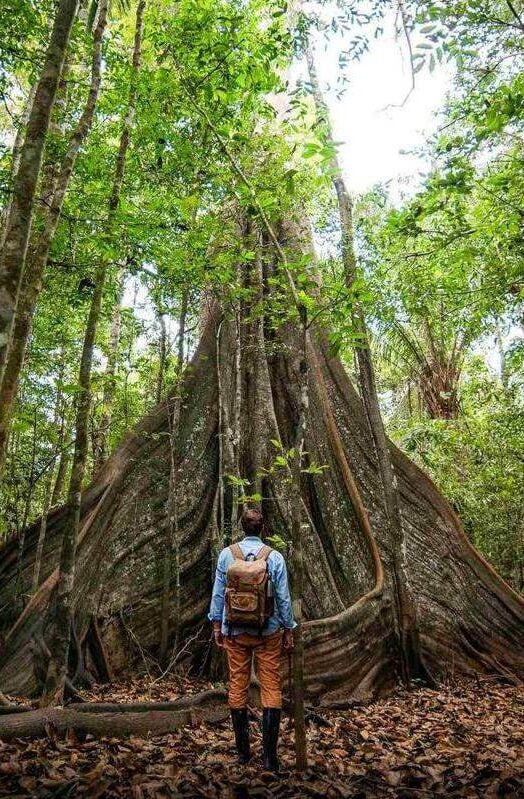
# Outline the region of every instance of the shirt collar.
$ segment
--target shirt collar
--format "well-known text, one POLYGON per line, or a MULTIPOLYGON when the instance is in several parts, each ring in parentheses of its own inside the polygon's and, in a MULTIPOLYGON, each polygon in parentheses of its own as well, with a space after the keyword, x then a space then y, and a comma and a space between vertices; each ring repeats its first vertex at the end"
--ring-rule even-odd
POLYGON ((249 536, 245 536, 243 540, 246 541, 252 541, 261 542, 261 538, 258 536, 251 535, 249 536))

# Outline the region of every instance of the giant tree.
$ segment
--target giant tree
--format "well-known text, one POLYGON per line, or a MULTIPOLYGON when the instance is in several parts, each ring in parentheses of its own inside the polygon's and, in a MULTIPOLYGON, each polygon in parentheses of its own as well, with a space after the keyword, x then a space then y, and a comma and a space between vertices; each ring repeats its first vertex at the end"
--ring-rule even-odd
MULTIPOLYGON (((199 344, 184 375, 175 447, 169 437, 172 402, 166 396, 123 440, 82 495, 71 606, 79 648, 101 645, 113 673, 123 672, 142 647, 158 652, 163 591, 163 545, 168 519, 172 452, 176 458, 177 535, 180 547, 180 614, 169 629, 183 635, 202 629, 209 599, 213 555, 224 502, 223 418, 234 420, 239 402, 242 409, 235 458, 247 501, 259 501, 274 533, 289 541, 298 518, 289 508, 300 508, 302 561, 290 560, 291 575, 303 584, 305 684, 309 696, 325 704, 349 696, 370 697, 395 685, 401 672, 396 626, 394 562, 405 561, 399 577, 409 589, 416 610, 408 634, 418 643, 416 675, 428 681, 483 672, 517 681, 524 671, 524 604, 471 546, 453 510, 428 477, 391 443, 386 444, 398 481, 398 499, 405 529, 402 555, 388 520, 377 451, 363 405, 329 340, 323 305, 322 270, 315 258, 308 215, 317 185, 311 167, 297 162, 295 142, 283 134, 265 97, 281 86, 270 65, 290 43, 277 23, 263 28, 245 21, 256 5, 234 8, 187 2, 156 36, 160 65, 150 81, 173 79, 177 102, 163 108, 172 125, 172 141, 191 155, 190 141, 202 130, 202 107, 225 145, 216 137, 206 183, 206 221, 194 223, 209 233, 204 260, 199 344), (300 429, 304 438, 301 462, 293 452, 300 429), (307 344, 300 316, 300 304, 307 304, 307 344), (240 324, 228 301, 233 283, 240 324), (295 304, 286 268, 298 287, 299 303, 295 304), (166 68, 165 59, 175 54, 177 70, 166 68), (289 458, 301 466, 288 477, 289 458), (234 50, 234 70, 228 63, 234 50)), ((42 614, 55 600, 58 582, 58 550, 68 523, 67 506, 49 515, 41 586, 7 633, 0 662, 3 689, 39 692, 39 663, 33 652, 42 614)), ((13 587, 15 548, 7 544, 0 568, 0 606, 7 604, 13 587)), ((38 524, 28 529, 20 579, 30 582, 38 534, 38 524)), ((194 662, 201 664, 207 650, 203 635, 194 662)))

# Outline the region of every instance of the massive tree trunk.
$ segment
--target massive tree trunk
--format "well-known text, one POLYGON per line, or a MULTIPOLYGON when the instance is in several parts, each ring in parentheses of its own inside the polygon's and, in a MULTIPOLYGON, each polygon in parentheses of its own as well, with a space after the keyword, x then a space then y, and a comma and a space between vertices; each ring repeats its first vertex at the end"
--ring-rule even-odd
MULTIPOLYGON (((304 448, 312 462, 329 466, 321 475, 302 474, 300 495, 309 521, 304 529, 303 595, 306 692, 325 703, 343 697, 369 698, 394 686, 400 675, 394 620, 393 566, 397 542, 390 533, 374 444, 363 407, 338 358, 332 356, 324 330, 312 329, 308 353, 309 405, 304 448)), ((162 542, 165 534, 169 477, 169 404, 166 400, 153 410, 110 457, 82 499, 73 604, 78 640, 85 641, 94 618, 98 623, 107 656, 116 675, 141 660, 135 643, 156 653, 160 639, 159 619, 162 593, 162 542)), ((436 679, 483 672, 516 680, 524 674, 524 604, 470 545, 455 514, 428 477, 390 443, 405 530, 405 579, 416 607, 420 656, 426 674, 436 679)), ((211 586, 211 558, 216 535, 217 493, 219 486, 218 391, 216 345, 221 313, 214 307, 208 315, 198 350, 185 374, 177 444, 177 502, 180 545, 181 599, 179 624, 183 635, 205 624, 211 586)), ((300 333, 288 327, 277 329, 247 313, 241 328, 242 416, 239 462, 240 473, 254 479, 259 466, 269 466, 273 456, 270 438, 280 438, 286 447, 292 444, 300 409, 300 333)), ((0 659, 0 691, 27 693, 39 691, 39 664, 34 655, 42 615, 52 599, 57 581, 57 560, 66 512, 62 508, 49 514, 41 586, 18 620, 7 617, 15 580, 16 545, 5 545, 0 564, 0 597, 6 640, 0 659)), ((291 534, 281 474, 262 478, 263 509, 273 530, 287 540, 291 534)), ((222 401, 233 414, 235 378, 235 321, 222 320, 219 363, 222 401)), ((38 523, 28 529, 21 580, 29 587, 38 536, 38 523)), ((282 236, 289 248, 309 246, 302 226, 289 223, 282 236)), ((266 243, 260 265, 265 287, 274 265, 266 243)), ((199 668, 207 648, 205 641, 194 655, 199 668)))

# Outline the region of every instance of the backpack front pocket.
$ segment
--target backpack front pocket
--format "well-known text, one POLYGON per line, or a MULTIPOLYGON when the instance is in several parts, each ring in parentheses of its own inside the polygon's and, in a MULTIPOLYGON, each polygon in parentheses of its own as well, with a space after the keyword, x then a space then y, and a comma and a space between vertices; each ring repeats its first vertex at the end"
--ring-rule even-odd
POLYGON ((258 607, 258 595, 252 591, 248 592, 231 591, 229 595, 229 606, 231 611, 237 611, 247 613, 257 612, 258 607))

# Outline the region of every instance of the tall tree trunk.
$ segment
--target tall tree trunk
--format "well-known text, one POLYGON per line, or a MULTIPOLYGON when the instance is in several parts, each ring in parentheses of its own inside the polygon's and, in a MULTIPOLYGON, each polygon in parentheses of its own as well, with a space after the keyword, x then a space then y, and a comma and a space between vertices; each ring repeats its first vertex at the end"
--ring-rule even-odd
POLYGON ((107 361, 104 378, 102 405, 102 412, 97 431, 94 456, 95 460, 95 471, 101 467, 107 458, 108 452, 108 441, 111 425, 114 400, 116 392, 116 376, 121 329, 122 309, 122 301, 124 290, 125 273, 122 268, 117 277, 117 294, 112 316, 109 341, 107 361))
POLYGON ((37 591, 40 581, 40 577, 47 525, 47 520, 51 506, 53 491, 53 483, 55 475, 54 468, 51 468, 44 490, 44 499, 40 521, 40 526, 37 546, 36 551, 31 590, 32 595, 37 591))
POLYGON ((63 444, 64 439, 62 438, 62 443, 59 462, 56 477, 52 491, 51 502, 51 507, 56 506, 61 500, 65 482, 71 457, 69 447, 64 447, 63 444))
POLYGON ((293 656, 293 716, 294 722, 296 766, 298 771, 304 771, 308 766, 305 720, 304 642, 303 635, 304 557, 305 534, 307 527, 303 520, 301 495, 299 491, 302 481, 302 469, 304 465, 304 446, 309 403, 308 330, 307 309, 297 302, 301 328, 299 338, 298 368, 296 372, 299 396, 299 411, 293 443, 294 454, 291 459, 291 472, 293 480, 291 503, 291 533, 293 548, 293 611, 298 625, 294 635, 295 645, 293 656))
MULTIPOLYGON (((241 314, 239 305, 234 310, 235 347, 234 354, 234 400, 231 431, 232 471, 231 477, 237 479, 241 478, 239 467, 242 405, 242 372, 241 367, 242 355, 241 314)), ((233 537, 238 522, 240 487, 237 481, 231 487, 231 511, 229 523, 229 528, 233 537)))
POLYGON ((165 314, 159 311, 157 315, 160 330, 159 341, 159 361, 156 388, 156 404, 160 403, 163 395, 164 385, 164 375, 166 366, 167 348, 167 337, 165 319, 165 314))
POLYGON ((45 689, 41 700, 43 706, 62 703, 66 678, 71 626, 73 620, 72 605, 72 595, 74 582, 76 547, 79 526, 82 489, 88 450, 87 437, 91 395, 90 390, 90 381, 94 344, 101 306, 105 274, 103 267, 99 267, 95 276, 95 286, 85 331, 78 382, 79 388, 75 424, 76 434, 72 468, 68 491, 66 519, 60 554, 58 586, 53 608, 47 623, 50 627, 48 645, 51 656, 48 666, 45 689))
MULTIPOLYGON (((392 553, 392 573, 396 609, 394 614, 400 670, 405 683, 409 684, 412 676, 421 676, 424 672, 417 653, 418 648, 414 607, 402 577, 404 544, 404 531, 398 494, 398 487, 380 408, 367 326, 361 304, 352 299, 353 305, 352 317, 357 336, 356 349, 359 379, 364 404, 376 451, 383 489, 388 520, 394 545, 392 553)), ((357 273, 353 225, 353 202, 345 184, 337 157, 332 157, 333 182, 337 197, 341 230, 341 248, 346 286, 349 292, 353 292, 357 273)), ((334 146, 328 110, 320 90, 312 52, 309 46, 305 52, 317 115, 322 119, 328 141, 334 146)))
MULTIPOLYGON (((43 705, 62 703, 67 673, 71 628, 73 621, 73 595, 82 492, 87 456, 88 428, 91 394, 91 373, 94 345, 100 314, 107 269, 106 262, 101 262, 95 274, 95 284, 84 339, 79 376, 79 393, 75 424, 76 434, 73 462, 66 507, 66 515, 60 553, 57 589, 47 623, 48 627, 50 657, 42 700, 43 705)), ((137 7, 135 35, 128 105, 121 135, 108 211, 107 234, 111 231, 115 214, 119 204, 137 97, 137 80, 140 64, 145 0, 139 0, 137 7)))
POLYGON ((172 403, 172 413, 168 412, 170 447, 170 472, 165 540, 164 546, 161 608, 159 657, 161 665, 167 665, 167 660, 169 637, 169 623, 171 614, 170 599, 171 584, 174 576, 174 598, 172 615, 174 619, 174 649, 178 648, 180 628, 180 553, 179 514, 177 498, 178 481, 177 466, 177 444, 180 430, 179 429, 182 395, 186 321, 188 310, 188 289, 183 292, 178 327, 177 372, 177 384, 174 395, 170 399, 172 403))
MULTIPOLYGON (((11 155, 10 180, 10 185, 13 185, 17 174, 20 163, 20 158, 26 129, 36 92, 37 84, 34 82, 29 91, 20 117, 11 155)), ((11 205, 11 199, 10 197, 2 211, 0 219, 0 248, 3 247, 7 233, 7 220, 9 216, 11 205)))
POLYGON ((84 110, 72 135, 58 174, 53 181, 54 189, 44 216, 44 224, 42 232, 31 242, 22 278, 14 322, 12 340, 8 353, 2 380, 0 384, 0 476, 2 471, 8 434, 11 422, 13 405, 15 400, 28 342, 31 332, 32 320, 38 297, 41 291, 44 272, 59 220, 64 200, 78 154, 91 128, 101 83, 102 63, 102 44, 107 22, 107 0, 101 0, 99 4, 97 23, 93 33, 93 44, 90 87, 84 110))
POLYGON ((3 374, 26 256, 30 234, 34 199, 41 166, 45 140, 73 23, 77 12, 78 0, 60 0, 57 10, 40 78, 32 105, 13 189, 13 193, 6 225, 6 233, 0 256, 0 379, 3 374))
POLYGON ((31 455, 31 462, 27 488, 25 492, 25 498, 21 529, 18 542, 19 546, 17 569, 17 574, 14 594, 15 602, 18 601, 24 552, 26 529, 31 507, 35 478, 36 457, 38 433, 37 428, 37 410, 36 407, 34 413, 31 455))
MULTIPOLYGON (((224 324, 223 316, 218 323, 215 335, 215 356, 214 361, 217 384, 217 418, 218 456, 218 510, 219 514, 218 529, 217 554, 225 545, 225 466, 226 462, 225 447, 225 410, 224 393, 222 379, 222 331, 224 324)), ((213 571, 216 567, 216 564, 212 564, 213 571)))

